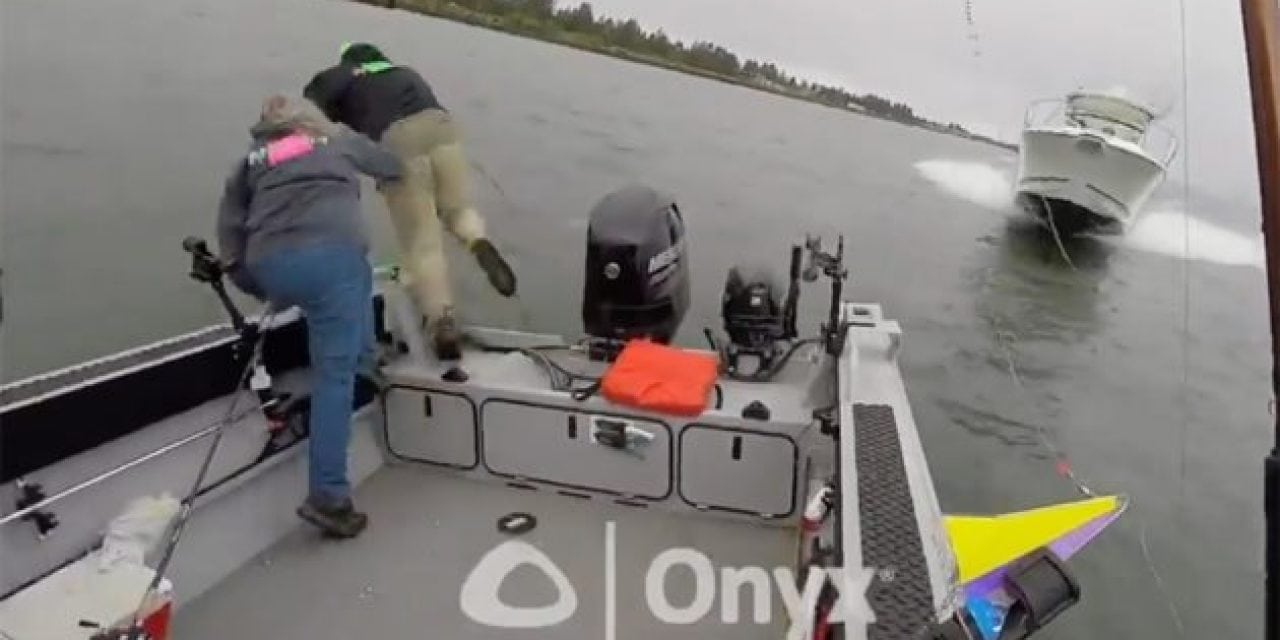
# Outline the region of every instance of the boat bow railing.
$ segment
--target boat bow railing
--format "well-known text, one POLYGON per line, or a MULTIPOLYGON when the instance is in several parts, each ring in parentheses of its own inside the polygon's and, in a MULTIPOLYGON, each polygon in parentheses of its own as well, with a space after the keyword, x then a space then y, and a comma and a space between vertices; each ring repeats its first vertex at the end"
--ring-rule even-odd
MULTIPOLYGON (((1124 122, 1114 121, 1114 127, 1103 128, 1104 137, 1118 146, 1131 146, 1132 150, 1140 152, 1167 168, 1179 151, 1179 140, 1173 130, 1156 121, 1139 130, 1124 122)), ((1088 125, 1069 110, 1067 101, 1063 99, 1043 99, 1031 103, 1024 114, 1023 129, 1096 131, 1097 127, 1088 125)), ((1102 114, 1090 114, 1089 118, 1095 120, 1109 120, 1102 114)))

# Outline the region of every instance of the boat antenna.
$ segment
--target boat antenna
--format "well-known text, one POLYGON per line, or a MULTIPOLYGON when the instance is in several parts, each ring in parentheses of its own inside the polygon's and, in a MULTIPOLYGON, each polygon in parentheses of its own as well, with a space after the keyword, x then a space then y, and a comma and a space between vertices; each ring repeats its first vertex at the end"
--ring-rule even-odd
MULTIPOLYGON (((1272 381, 1273 399, 1280 396, 1280 11, 1275 0, 1241 0, 1242 15, 1252 99, 1261 198, 1262 224, 1266 253, 1272 339, 1272 381)), ((1264 465, 1264 491, 1266 564, 1265 609, 1265 638, 1280 637, 1280 417, 1273 412, 1274 443, 1264 465)))

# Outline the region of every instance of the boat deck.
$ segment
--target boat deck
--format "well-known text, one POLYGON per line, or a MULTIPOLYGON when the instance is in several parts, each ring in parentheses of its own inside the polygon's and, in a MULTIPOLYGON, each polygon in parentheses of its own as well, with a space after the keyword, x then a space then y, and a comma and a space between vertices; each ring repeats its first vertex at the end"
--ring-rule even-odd
MULTIPOLYGON (((741 608, 745 624, 723 625, 719 598, 703 621, 688 625, 666 625, 654 617, 645 603, 645 574, 656 555, 670 548, 691 547, 706 555, 714 567, 778 567, 794 565, 798 537, 794 529, 757 525, 715 517, 625 507, 541 491, 518 490, 430 469, 396 465, 382 468, 357 490, 357 504, 371 516, 370 528, 360 537, 349 541, 326 540, 301 523, 296 531, 177 613, 173 636, 190 640, 237 638, 311 639, 318 638, 541 638, 552 637, 640 639, 665 638, 783 638, 787 623, 776 589, 771 586, 771 623, 753 625, 751 588, 742 589, 741 608), (468 619, 459 606, 460 587, 485 553, 511 538, 527 542, 545 553, 565 574, 577 593, 578 605, 572 617, 552 629, 504 629, 488 627, 468 619), (607 523, 616 523, 616 635, 607 634, 607 523), (537 528, 518 537, 499 532, 495 523, 503 515, 518 511, 536 516, 537 528)), ((515 607, 543 607, 556 601, 556 588, 536 570, 525 567, 512 572, 499 591, 504 602, 515 607)), ((667 573, 666 594, 673 606, 686 607, 693 599, 693 573, 678 566, 667 573)))

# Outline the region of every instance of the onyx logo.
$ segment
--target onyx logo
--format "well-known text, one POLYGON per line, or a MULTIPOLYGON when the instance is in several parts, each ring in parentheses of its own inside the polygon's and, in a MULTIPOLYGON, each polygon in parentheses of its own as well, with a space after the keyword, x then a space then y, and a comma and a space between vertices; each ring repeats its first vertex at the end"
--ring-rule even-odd
POLYGON ((576 592, 561 569, 543 552, 530 544, 515 539, 503 543, 485 555, 465 580, 460 595, 460 604, 464 613, 473 620, 487 626, 505 628, 538 628, 555 626, 571 618, 576 611, 578 604, 576 592), (513 607, 500 600, 499 588, 506 577, 523 565, 529 565, 540 570, 554 585, 558 595, 554 604, 541 607, 513 607))
MULTIPOLYGON (((787 640, 800 640, 813 634, 814 615, 822 590, 829 584, 838 596, 827 616, 827 623, 864 626, 876 620, 865 594, 876 573, 871 569, 851 570, 837 567, 811 568, 801 585, 790 567, 779 567, 769 571, 760 567, 721 567, 718 573, 708 556, 692 548, 675 548, 661 552, 650 562, 644 577, 645 601, 652 616, 663 623, 684 626, 707 620, 719 600, 719 620, 725 624, 769 624, 775 612, 773 597, 775 590, 790 621, 787 640), (666 591, 667 574, 678 567, 694 577, 694 598, 687 604, 673 604, 666 591), (750 619, 743 614, 743 593, 750 594, 750 619)), ((489 551, 464 580, 460 594, 460 608, 471 620, 493 628, 523 629, 553 627, 567 621, 575 615, 579 604, 577 591, 563 571, 542 550, 519 540, 509 540, 489 551), (502 583, 515 570, 526 565, 538 569, 553 585, 557 594, 554 604, 536 607, 516 607, 503 602, 499 594, 502 583)), ((614 640, 617 630, 617 587, 615 523, 606 523, 605 558, 605 640, 614 640)))

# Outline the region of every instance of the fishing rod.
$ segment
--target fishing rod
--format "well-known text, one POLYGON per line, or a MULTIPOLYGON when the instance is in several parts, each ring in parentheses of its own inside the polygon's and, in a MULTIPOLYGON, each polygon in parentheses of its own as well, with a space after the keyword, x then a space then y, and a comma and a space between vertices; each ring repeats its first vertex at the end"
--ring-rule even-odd
POLYGON ((233 390, 230 403, 222 419, 218 424, 188 492, 181 502, 179 511, 170 528, 163 552, 138 606, 133 612, 129 626, 123 629, 108 630, 95 635, 94 640, 143 640, 146 634, 142 624, 145 610, 158 593, 193 510, 226 430, 236 419, 238 406, 245 386, 256 386, 250 381, 266 371, 261 366, 262 349, 266 331, 275 312, 270 306, 258 323, 248 323, 227 294, 222 280, 223 268, 220 262, 209 250, 205 241, 190 236, 183 241, 183 249, 192 255, 191 278, 212 286, 229 315, 234 328, 239 335, 238 356, 244 360, 233 390))
MULTIPOLYGON (((1252 97, 1260 188, 1263 232, 1266 252, 1272 340, 1272 382, 1273 398, 1280 398, 1280 11, 1275 0, 1241 0, 1242 16, 1252 97)), ((1280 637, 1280 413, 1273 412, 1274 443, 1264 465, 1264 490, 1266 566, 1264 638, 1280 637)))

